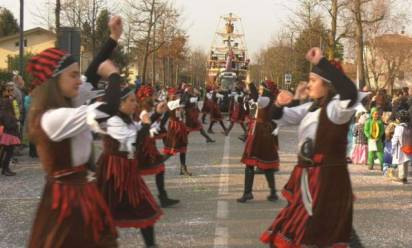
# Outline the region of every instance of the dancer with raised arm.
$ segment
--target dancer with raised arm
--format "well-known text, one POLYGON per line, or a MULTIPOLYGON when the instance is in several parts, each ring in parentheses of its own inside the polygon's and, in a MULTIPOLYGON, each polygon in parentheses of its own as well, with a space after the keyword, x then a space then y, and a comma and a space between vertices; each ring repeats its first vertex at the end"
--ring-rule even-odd
MULTIPOLYGON (((33 83, 38 86, 34 91, 33 100, 29 115, 29 136, 36 146, 41 163, 46 173, 46 183, 33 224, 31 235, 28 246, 33 248, 46 247, 117 247, 115 227, 109 210, 96 186, 95 180, 88 175, 87 165, 92 159, 92 129, 98 130, 95 119, 106 118, 114 114, 118 109, 120 98, 120 76, 118 70, 110 61, 106 61, 95 67, 96 71, 89 70, 90 74, 96 75, 110 81, 102 102, 97 102, 90 105, 79 105, 78 97, 82 95, 80 91, 82 87, 79 64, 70 54, 54 48, 49 48, 32 58, 29 64, 28 69, 34 79, 33 83)), ((122 20, 118 17, 112 17, 109 23, 111 37, 95 61, 103 58, 111 53, 122 33, 122 20)))
POLYGON ((353 203, 354 198, 346 160, 347 133, 351 119, 356 112, 355 106, 361 99, 353 82, 324 58, 322 52, 319 48, 311 48, 305 58, 314 65, 309 77, 309 82, 307 86, 309 96, 313 101, 294 107, 282 107, 289 105, 293 98, 292 94, 283 90, 278 96, 273 114, 273 118, 280 126, 299 125, 298 135, 299 139, 299 147, 298 162, 282 192, 288 203, 286 207, 282 209, 268 230, 261 237, 262 241, 276 247, 348 247, 352 229, 353 203))

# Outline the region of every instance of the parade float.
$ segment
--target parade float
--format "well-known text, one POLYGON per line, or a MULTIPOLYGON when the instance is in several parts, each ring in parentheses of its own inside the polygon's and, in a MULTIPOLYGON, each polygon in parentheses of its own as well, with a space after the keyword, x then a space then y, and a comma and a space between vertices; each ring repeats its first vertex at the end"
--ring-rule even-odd
POLYGON ((227 111, 228 101, 228 95, 235 85, 239 82, 246 80, 249 70, 249 61, 243 27, 241 18, 231 13, 227 14, 229 15, 221 16, 217 27, 208 58, 207 69, 206 87, 218 89, 225 97, 221 104, 222 111, 227 111))

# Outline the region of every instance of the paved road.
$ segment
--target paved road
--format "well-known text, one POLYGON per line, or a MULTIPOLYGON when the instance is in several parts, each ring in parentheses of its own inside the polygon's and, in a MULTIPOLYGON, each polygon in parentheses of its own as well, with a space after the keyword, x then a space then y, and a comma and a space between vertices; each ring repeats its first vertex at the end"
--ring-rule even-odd
MULTIPOLYGON (((252 248, 265 247, 258 242, 260 233, 270 224, 277 213, 286 204, 283 199, 275 203, 266 201, 268 189, 263 175, 256 175, 254 190, 255 200, 246 204, 238 204, 235 199, 242 195, 244 166, 239 163, 244 144, 236 138, 240 135, 240 128, 234 128, 229 138, 220 134, 220 127, 216 125, 215 133, 216 144, 206 144, 203 138, 197 133, 191 134, 188 158, 188 165, 194 174, 194 177, 182 177, 178 175, 178 158, 171 158, 167 163, 166 183, 169 195, 182 201, 177 207, 165 210, 165 215, 156 226, 156 236, 159 247, 227 247, 252 248)), ((363 247, 387 247, 391 248, 412 247, 412 184, 400 185, 383 178, 378 171, 368 171, 365 167, 352 165, 350 167, 354 189, 357 199, 355 204, 354 225, 363 247)), ((0 248, 24 247, 30 232, 32 219, 42 190, 44 179, 43 173, 37 161, 24 157, 19 157, 19 163, 12 168, 19 174, 15 177, 0 177, 0 248)), ((280 172, 276 174, 276 183, 278 188, 282 187, 288 178, 295 161, 296 129, 291 127, 281 131, 280 136, 281 145, 280 154, 282 162, 280 172)), ((120 247, 144 247, 139 231, 135 229, 121 229, 120 234, 120 247)), ((155 196, 157 192, 154 183, 154 176, 145 178, 155 196)), ((352 247, 362 247, 356 244, 352 247)))

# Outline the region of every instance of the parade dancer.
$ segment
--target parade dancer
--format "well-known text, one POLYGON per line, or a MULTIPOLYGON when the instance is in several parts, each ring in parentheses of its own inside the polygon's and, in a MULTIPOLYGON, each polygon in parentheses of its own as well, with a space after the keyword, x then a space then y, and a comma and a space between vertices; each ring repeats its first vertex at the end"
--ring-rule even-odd
POLYGON ((124 228, 132 227, 139 228, 143 237, 146 247, 155 247, 154 225, 160 217, 162 213, 151 193, 142 178, 141 173, 144 169, 142 162, 147 162, 139 160, 137 155, 144 149, 145 138, 150 135, 149 132, 151 121, 148 113, 141 115, 141 124, 135 122, 132 117, 136 110, 137 106, 136 97, 133 90, 126 88, 121 91, 121 100, 119 109, 116 115, 107 120, 107 135, 104 136, 104 149, 98 161, 98 167, 97 176, 99 189, 108 205, 116 226, 124 228))
POLYGON ((206 91, 204 97, 203 105, 201 110, 202 114, 201 120, 202 118, 202 124, 206 124, 206 118, 209 113, 210 115, 211 109, 211 104, 212 104, 211 100, 213 91, 212 90, 210 86, 206 86, 206 91))
POLYGON ((327 59, 323 57, 322 52, 319 48, 311 48, 305 58, 314 65, 309 77, 308 90, 309 97, 314 101, 295 107, 280 107, 289 105, 293 98, 292 94, 285 91, 281 92, 277 98, 273 116, 277 123, 281 126, 295 125, 300 124, 298 133, 300 151, 298 155, 298 164, 294 169, 282 193, 288 202, 287 206, 280 211, 270 228, 262 234, 261 240, 275 247, 348 247, 352 231, 353 195, 346 159, 346 153, 347 135, 350 121, 356 111, 355 106, 361 99, 353 82, 340 71, 330 64, 327 59))
POLYGON ((192 176, 192 174, 188 171, 186 163, 186 156, 188 141, 188 132, 187 128, 185 124, 182 120, 182 111, 184 105, 181 104, 181 100, 177 96, 177 90, 171 87, 168 91, 168 96, 169 100, 168 104, 169 112, 168 114, 169 120, 166 137, 163 139, 164 145, 163 153, 168 157, 174 156, 179 152, 180 160, 180 175, 192 176))
POLYGON ((29 118, 29 134, 39 150, 40 159, 48 175, 48 179, 36 217, 34 221, 29 247, 88 247, 97 245, 101 247, 116 247, 116 235, 107 207, 97 190, 93 181, 87 181, 87 173, 84 165, 91 159, 91 151, 92 141, 90 132, 93 118, 100 118, 114 112, 117 107, 120 94, 120 78, 115 67, 109 62, 98 65, 107 58, 115 47, 121 34, 122 27, 120 18, 115 17, 110 20, 111 38, 91 64, 85 75, 96 83, 103 76, 109 79, 108 93, 104 99, 107 104, 101 103, 89 106, 78 104, 82 96, 90 94, 82 91, 84 83, 80 85, 78 65, 70 55, 56 49, 48 49, 32 59, 28 68, 34 79, 32 83, 42 85, 35 90, 29 118), (80 210, 87 203, 89 208, 80 210))
POLYGON ((154 107, 153 95, 154 91, 151 86, 142 86, 136 94, 140 107, 139 120, 143 116, 147 114, 150 116, 152 125, 151 124, 150 135, 145 136, 141 145, 141 149, 137 149, 137 159, 139 162, 140 175, 155 175, 156 185, 159 193, 158 197, 162 208, 169 207, 179 203, 179 200, 170 199, 165 189, 165 166, 164 164, 165 158, 158 150, 156 146, 156 136, 160 131, 160 119, 163 113, 159 113, 158 111, 154 111, 155 105, 154 107))
POLYGON ((220 109, 219 102, 225 97, 216 90, 214 90, 211 96, 210 111, 210 117, 211 121, 207 132, 213 134, 213 127, 216 122, 219 122, 223 130, 223 133, 226 133, 227 130, 223 121, 223 116, 220 109))
POLYGON ((200 112, 198 108, 198 104, 199 98, 192 88, 192 87, 187 85, 181 98, 184 105, 185 118, 185 122, 186 126, 187 127, 189 132, 198 131, 200 131, 200 134, 205 138, 207 143, 214 143, 215 141, 208 136, 203 127, 201 122, 199 120, 199 114, 200 112))
POLYGON ((270 191, 270 195, 266 198, 270 201, 275 201, 279 198, 276 193, 274 171, 278 169, 279 165, 279 159, 277 151, 277 137, 273 136, 276 126, 271 120, 271 113, 273 105, 274 91, 274 85, 268 81, 259 86, 259 93, 252 82, 248 86, 251 92, 251 97, 257 105, 257 111, 255 116, 255 120, 251 122, 241 162, 245 164, 245 171, 244 192, 242 197, 237 200, 238 202, 243 203, 254 198, 252 192, 255 170, 255 166, 264 172, 270 191))
POLYGON ((108 80, 109 84, 102 102, 97 102, 91 105, 75 105, 76 98, 83 94, 78 90, 82 85, 79 65, 71 55, 60 50, 52 48, 48 49, 33 57, 28 66, 28 70, 33 78, 32 84, 38 85, 34 92, 29 118, 28 132, 30 138, 36 146, 41 163, 47 174, 45 186, 34 221, 28 246, 33 248, 50 247, 117 247, 116 239, 117 235, 110 212, 99 191, 93 178, 88 176, 87 165, 92 159, 92 129, 98 129, 95 119, 106 118, 115 113, 118 109, 120 98, 120 75, 110 60, 100 64, 101 60, 105 59, 115 47, 122 32, 122 25, 120 17, 112 17, 109 24, 111 32, 111 37, 91 65, 96 71, 89 68, 86 75, 90 78, 98 79, 102 77, 108 80))
POLYGON ((242 89, 238 84, 235 89, 231 94, 231 102, 230 107, 231 111, 230 116, 230 124, 225 134, 228 135, 232 129, 235 123, 238 123, 241 127, 244 132, 244 135, 246 135, 247 131, 246 127, 244 123, 247 115, 246 110, 244 107, 244 102, 245 96, 242 89))

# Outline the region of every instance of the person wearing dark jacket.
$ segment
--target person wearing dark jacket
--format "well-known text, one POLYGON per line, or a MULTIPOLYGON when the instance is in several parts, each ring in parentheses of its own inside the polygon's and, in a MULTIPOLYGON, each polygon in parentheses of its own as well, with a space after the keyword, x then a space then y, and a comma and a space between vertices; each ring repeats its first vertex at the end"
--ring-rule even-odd
POLYGON ((13 99, 14 85, 11 81, 11 83, 7 83, 0 86, 0 92, 1 96, 0 103, 0 128, 3 130, 0 133, 0 145, 1 149, 0 156, 0 165, 2 168, 1 174, 7 176, 13 176, 17 174, 15 172, 11 171, 10 166, 11 159, 12 159, 15 147, 21 143, 20 140, 19 127, 20 127, 18 118, 17 118, 15 113, 16 109, 13 105, 13 99))

